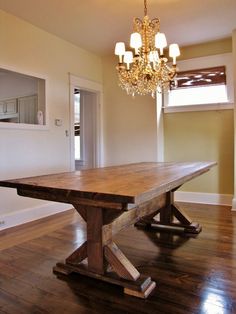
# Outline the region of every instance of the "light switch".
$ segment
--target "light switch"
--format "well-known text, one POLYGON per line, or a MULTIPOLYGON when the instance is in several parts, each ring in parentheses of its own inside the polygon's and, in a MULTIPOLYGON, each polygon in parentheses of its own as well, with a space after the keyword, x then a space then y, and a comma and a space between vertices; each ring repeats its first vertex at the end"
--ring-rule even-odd
POLYGON ((55 119, 55 125, 58 126, 62 126, 62 119, 55 119))

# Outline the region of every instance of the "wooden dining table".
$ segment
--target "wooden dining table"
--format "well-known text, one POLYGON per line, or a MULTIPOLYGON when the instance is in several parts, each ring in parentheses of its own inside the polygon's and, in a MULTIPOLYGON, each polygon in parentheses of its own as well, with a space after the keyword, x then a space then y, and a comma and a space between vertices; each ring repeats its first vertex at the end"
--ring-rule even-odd
POLYGON ((0 186, 17 189, 18 195, 27 197, 71 204, 81 216, 87 225, 87 240, 66 258, 64 262, 58 262, 53 269, 54 273, 68 275, 75 272, 99 280, 118 285, 124 288, 124 293, 141 298, 145 298, 152 292, 156 285, 150 276, 145 276, 140 273, 123 253, 113 240, 114 235, 123 229, 134 224, 144 227, 157 228, 165 231, 177 229, 183 232, 196 234, 201 231, 201 226, 186 215, 181 208, 174 203, 174 192, 186 182, 206 172, 217 163, 213 162, 176 162, 170 163, 148 162, 130 164, 54 174, 25 178, 0 181, 0 186))

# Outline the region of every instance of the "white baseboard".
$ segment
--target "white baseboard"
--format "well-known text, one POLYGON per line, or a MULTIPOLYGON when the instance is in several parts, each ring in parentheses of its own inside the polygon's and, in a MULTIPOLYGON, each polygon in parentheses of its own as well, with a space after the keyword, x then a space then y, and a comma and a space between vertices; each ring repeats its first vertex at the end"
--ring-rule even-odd
POLYGON ((6 214, 0 217, 0 231, 6 229, 29 222, 50 216, 51 215, 63 212, 72 208, 72 205, 69 204, 49 202, 48 204, 31 208, 27 208, 18 212, 14 212, 12 213, 6 214))
MULTIPOLYGON (((206 193, 188 192, 180 191, 176 191, 174 195, 175 201, 185 202, 190 203, 199 203, 203 204, 220 205, 232 206, 232 203, 233 195, 227 194, 222 194, 206 193)), ((235 203, 235 207, 233 208, 236 208, 236 200, 235 203)))
POLYGON ((236 211, 236 197, 234 197, 232 201, 232 211, 236 211))

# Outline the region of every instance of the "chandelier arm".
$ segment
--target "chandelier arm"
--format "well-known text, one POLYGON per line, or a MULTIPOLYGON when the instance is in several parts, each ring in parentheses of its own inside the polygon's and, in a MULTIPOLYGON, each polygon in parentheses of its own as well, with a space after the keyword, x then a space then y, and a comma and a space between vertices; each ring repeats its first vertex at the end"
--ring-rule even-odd
POLYGON ((139 18, 134 18, 133 21, 134 26, 134 30, 140 33, 142 29, 142 24, 143 24, 141 19, 139 18))
POLYGON ((158 33, 160 30, 160 19, 159 18, 155 18, 151 20, 150 24, 154 31, 155 29, 158 33))

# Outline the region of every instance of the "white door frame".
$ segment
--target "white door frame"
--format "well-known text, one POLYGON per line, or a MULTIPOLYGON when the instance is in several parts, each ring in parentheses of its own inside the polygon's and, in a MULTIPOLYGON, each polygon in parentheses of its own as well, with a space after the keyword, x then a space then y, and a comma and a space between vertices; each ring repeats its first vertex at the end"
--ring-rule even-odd
POLYGON ((103 166, 103 153, 102 155, 103 150, 102 127, 102 118, 103 96, 103 89, 102 85, 96 82, 88 80, 84 78, 78 77, 70 73, 69 72, 70 95, 70 167, 71 171, 75 171, 75 163, 74 140, 74 89, 76 88, 95 93, 97 95, 96 112, 96 124, 95 137, 96 141, 95 150, 95 167, 103 166))

